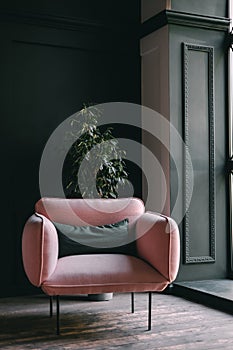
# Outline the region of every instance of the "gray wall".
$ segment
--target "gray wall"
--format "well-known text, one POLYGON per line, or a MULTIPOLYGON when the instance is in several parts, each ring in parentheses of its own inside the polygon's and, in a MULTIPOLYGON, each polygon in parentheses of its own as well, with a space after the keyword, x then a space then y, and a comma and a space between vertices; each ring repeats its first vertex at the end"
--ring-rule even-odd
MULTIPOLYGON (((192 160, 194 180, 194 184, 191 202, 183 223, 181 227, 181 239, 183 251, 180 272, 178 278, 182 280, 216 278, 227 277, 227 237, 230 233, 227 224, 227 195, 228 191, 225 172, 225 164, 227 155, 226 150, 227 145, 226 138, 226 87, 225 55, 223 48, 225 34, 220 31, 209 30, 194 28, 183 28, 172 24, 170 31, 170 52, 172 56, 170 63, 170 73, 172 77, 170 86, 171 92, 170 97, 171 121, 184 136, 192 160), (186 57, 184 51, 184 42, 189 44, 186 57), (209 67, 213 58, 213 68, 209 67)), ((189 191, 189 170, 184 168, 184 194, 189 191)), ((176 197, 175 181, 171 181, 171 200, 176 197)), ((171 139, 171 147, 177 147, 171 139)), ((177 149, 177 153, 181 153, 182 149, 177 149)), ((185 167, 185 158, 181 164, 185 167)))
MULTIPOLYGON (((156 14, 155 8, 151 9, 151 18, 144 22, 142 26, 143 37, 140 42, 143 48, 148 40, 157 57, 161 57, 166 51, 164 47, 167 43, 167 57, 163 56, 162 65, 156 64, 155 60, 145 60, 145 56, 142 51, 142 67, 145 71, 152 68, 153 75, 142 76, 142 87, 147 86, 142 91, 142 99, 146 105, 160 112, 162 107, 156 102, 159 96, 164 95, 162 105, 165 106, 166 97, 169 101, 168 114, 164 115, 178 131, 185 142, 188 152, 184 150, 182 144, 178 143, 171 130, 170 135, 170 147, 173 154, 170 158, 170 168, 167 176, 170 180, 170 188, 169 197, 171 214, 179 222, 181 237, 181 264, 177 280, 195 280, 227 277, 228 269, 227 258, 230 249, 229 242, 228 207, 227 203, 228 187, 225 166, 227 155, 227 79, 226 60, 227 56, 226 39, 229 22, 226 18, 227 1, 218 0, 212 1, 180 1, 172 0, 168 2, 159 2, 165 11, 156 14), (188 197, 191 190, 190 169, 187 156, 189 151, 191 157, 194 184, 191 202, 182 221, 179 220, 188 204, 188 197), (162 72, 167 69, 169 80, 168 86, 160 84, 162 72), (178 204, 176 212, 172 212, 178 197, 178 204)), ((144 13, 149 9, 147 0, 142 3, 146 6, 144 13)), ((154 153, 158 152, 154 142, 154 153)))

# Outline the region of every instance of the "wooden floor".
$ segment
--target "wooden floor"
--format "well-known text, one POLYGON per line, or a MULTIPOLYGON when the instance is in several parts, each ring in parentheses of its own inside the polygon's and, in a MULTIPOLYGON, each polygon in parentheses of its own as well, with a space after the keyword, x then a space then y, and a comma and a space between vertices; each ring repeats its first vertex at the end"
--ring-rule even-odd
POLYGON ((56 318, 49 318, 48 299, 44 296, 9 298, 0 299, 0 349, 40 349, 63 350, 72 349, 109 350, 114 349, 155 350, 184 350, 233 349, 233 316, 171 295, 159 294, 153 294, 152 331, 147 331, 147 294, 135 294, 135 313, 131 315, 130 306, 130 294, 115 294, 111 301, 95 302, 88 301, 86 297, 79 297, 61 298, 61 336, 55 336, 56 318))

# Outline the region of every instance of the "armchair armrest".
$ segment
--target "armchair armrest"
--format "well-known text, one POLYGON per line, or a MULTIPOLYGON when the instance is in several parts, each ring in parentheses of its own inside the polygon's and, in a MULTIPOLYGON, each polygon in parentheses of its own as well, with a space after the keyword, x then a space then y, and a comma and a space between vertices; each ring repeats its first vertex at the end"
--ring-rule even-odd
POLYGON ((54 272, 57 263, 58 257, 58 241, 56 229, 51 221, 42 215, 38 214, 33 214, 27 221, 24 227, 22 239, 22 249, 23 263, 26 274, 28 278, 32 284, 38 287, 54 272))
POLYGON ((180 256, 180 247, 179 230, 176 222, 172 219, 163 215, 151 212, 147 212, 138 219, 136 224, 137 246, 139 257, 143 259, 149 263, 171 283, 176 277, 178 272, 180 256))

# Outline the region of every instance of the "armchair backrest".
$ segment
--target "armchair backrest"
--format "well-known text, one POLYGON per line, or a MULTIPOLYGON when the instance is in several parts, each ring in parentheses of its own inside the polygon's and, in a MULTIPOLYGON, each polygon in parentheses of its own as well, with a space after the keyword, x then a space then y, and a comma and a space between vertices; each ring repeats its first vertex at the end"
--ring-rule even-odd
POLYGON ((91 225, 95 226, 108 224, 120 221, 128 217, 130 226, 134 223, 137 218, 145 212, 145 208, 143 203, 140 199, 136 198, 100 199, 102 198, 92 199, 73 199, 51 198, 42 198, 36 203, 35 208, 36 212, 43 215, 52 221, 74 225, 91 225))

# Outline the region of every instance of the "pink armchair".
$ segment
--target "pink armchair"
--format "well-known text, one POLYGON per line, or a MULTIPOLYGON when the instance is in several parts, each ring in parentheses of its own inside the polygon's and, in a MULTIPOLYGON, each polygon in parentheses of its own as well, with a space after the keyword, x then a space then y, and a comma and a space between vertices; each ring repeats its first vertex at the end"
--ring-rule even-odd
POLYGON ((152 292, 159 292, 164 290, 176 277, 179 265, 180 249, 179 233, 177 225, 173 219, 156 213, 146 212, 142 201, 136 198, 106 199, 77 199, 43 198, 35 204, 35 213, 27 221, 24 228, 22 240, 22 249, 24 269, 28 278, 33 285, 41 288, 50 298, 50 312, 52 316, 52 297, 56 295, 57 315, 57 334, 60 334, 59 315, 59 296, 65 295, 128 292, 132 292, 132 313, 134 309, 133 298, 135 292, 149 292, 148 330, 151 330, 151 304, 152 292), (57 231, 54 222, 70 225, 81 226, 97 226, 115 223, 128 218, 128 235, 135 235, 136 241, 136 256, 114 252, 71 255, 59 257, 59 241, 57 231))

